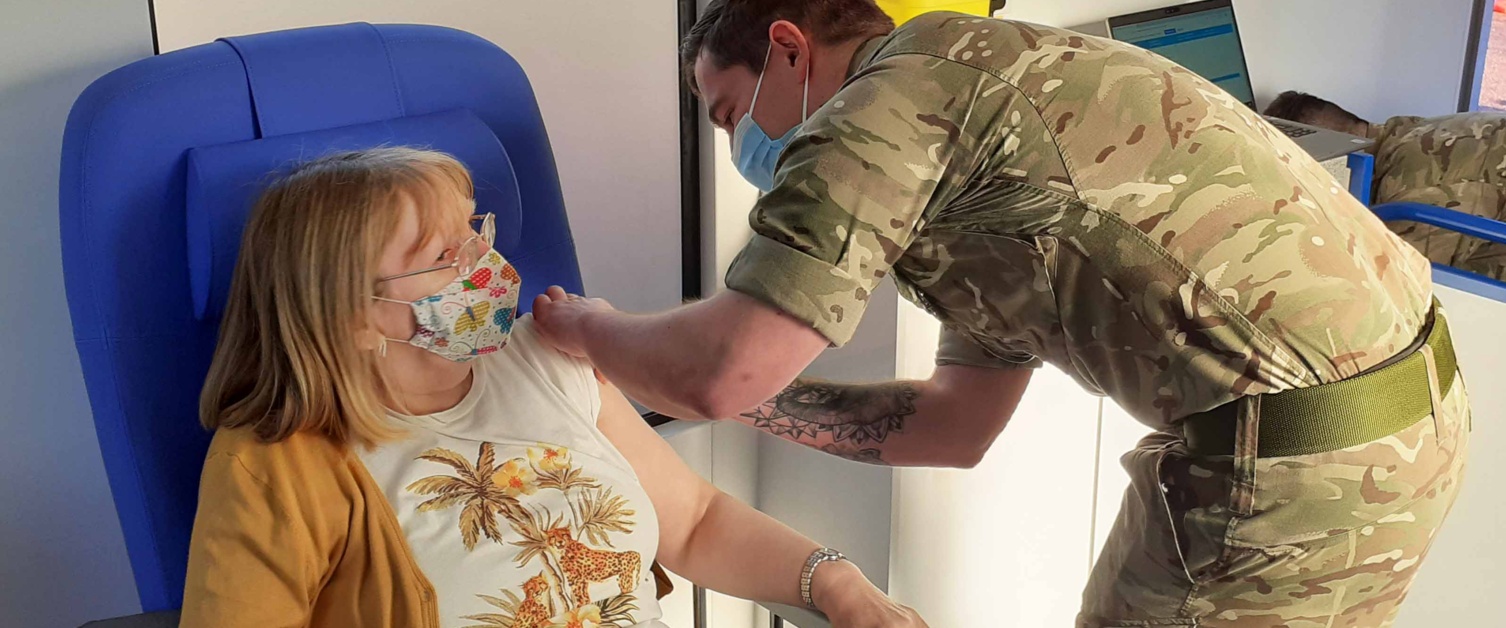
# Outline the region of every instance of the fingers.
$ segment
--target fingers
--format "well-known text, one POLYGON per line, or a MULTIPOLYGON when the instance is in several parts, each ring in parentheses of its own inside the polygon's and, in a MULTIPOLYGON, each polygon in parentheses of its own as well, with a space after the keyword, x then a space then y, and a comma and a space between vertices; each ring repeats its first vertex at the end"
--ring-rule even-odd
POLYGON ((533 304, 533 310, 537 319, 546 319, 549 315, 549 311, 554 304, 568 300, 569 296, 560 286, 550 286, 546 292, 535 297, 533 304))

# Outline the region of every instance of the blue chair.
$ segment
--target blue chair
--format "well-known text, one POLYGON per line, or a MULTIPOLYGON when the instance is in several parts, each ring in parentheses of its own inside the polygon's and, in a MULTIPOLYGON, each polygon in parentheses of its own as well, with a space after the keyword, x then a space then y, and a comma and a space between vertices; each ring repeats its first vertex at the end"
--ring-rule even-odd
MULTIPOLYGON (((1408 221, 1435 226, 1487 241, 1506 244, 1506 223, 1476 216, 1455 210, 1416 203, 1393 202, 1372 206, 1372 210, 1383 222, 1408 221)), ((1479 274, 1461 270, 1444 264, 1433 263, 1435 283, 1500 301, 1506 302, 1506 283, 1479 274)), ((1347 164, 1351 171, 1349 191, 1364 204, 1371 205, 1375 170, 1375 157, 1366 152, 1358 151, 1348 156, 1347 164)))
MULTIPOLYGON (((1385 203, 1371 209, 1384 222, 1409 221, 1439 227, 1472 237, 1506 245, 1506 223, 1440 207, 1415 203, 1385 203)), ((1458 269, 1444 264, 1433 263, 1434 281, 1439 284, 1506 303, 1506 283, 1475 273, 1458 269)))
POLYGON ((244 221, 267 173, 331 151, 397 144, 429 147, 456 155, 474 172, 479 210, 497 215, 499 249, 525 276, 525 291, 556 284, 580 293, 581 281, 551 148, 530 83, 517 62, 497 46, 466 32, 430 26, 350 24, 230 38, 132 63, 101 78, 84 91, 70 113, 64 137, 60 202, 66 294, 96 429, 144 612, 180 608, 201 466, 210 436, 198 423, 197 398, 210 361, 244 221))

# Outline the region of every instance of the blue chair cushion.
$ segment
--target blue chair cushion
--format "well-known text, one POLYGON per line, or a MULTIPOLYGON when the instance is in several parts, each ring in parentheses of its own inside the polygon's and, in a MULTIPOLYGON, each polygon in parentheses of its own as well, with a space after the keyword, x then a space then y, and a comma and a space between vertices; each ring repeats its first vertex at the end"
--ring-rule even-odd
POLYGON ((442 151, 458 158, 470 171, 474 180, 478 213, 494 213, 497 226, 496 249, 506 257, 517 248, 521 232, 521 200, 517 180, 506 152, 491 130, 469 110, 459 109, 428 115, 196 148, 189 151, 186 207, 188 264, 195 314, 200 319, 218 319, 225 305, 245 223, 269 176, 300 162, 330 153, 384 146, 408 146, 442 151))

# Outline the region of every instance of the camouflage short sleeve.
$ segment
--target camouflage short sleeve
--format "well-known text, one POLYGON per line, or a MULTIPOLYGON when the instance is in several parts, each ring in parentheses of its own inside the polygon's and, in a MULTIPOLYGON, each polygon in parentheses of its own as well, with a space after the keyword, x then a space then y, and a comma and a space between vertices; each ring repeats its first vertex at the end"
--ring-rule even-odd
POLYGON ((933 213, 957 196, 992 136, 986 131, 999 112, 987 110, 993 101, 963 90, 924 89, 923 85, 972 85, 979 92, 993 84, 978 70, 925 55, 903 54, 880 59, 855 74, 843 89, 811 117, 782 155, 773 190, 759 200, 750 217, 755 236, 734 262, 725 280, 728 287, 759 299, 811 324, 837 347, 849 341, 873 291, 933 213))

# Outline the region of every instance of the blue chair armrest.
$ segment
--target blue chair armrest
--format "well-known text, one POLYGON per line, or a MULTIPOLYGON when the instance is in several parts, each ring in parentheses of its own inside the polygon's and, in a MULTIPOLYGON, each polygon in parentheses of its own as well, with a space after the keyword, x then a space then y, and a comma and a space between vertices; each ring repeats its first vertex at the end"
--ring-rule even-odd
POLYGON ((175 628, 179 625, 180 611, 162 611, 164 612, 148 613, 86 623, 80 628, 175 628))
POLYGON ((1349 190, 1353 196, 1368 207, 1371 203, 1375 161, 1373 155, 1362 150, 1349 154, 1347 162, 1351 175, 1349 185, 1349 190))
POLYGON ((1433 279, 1435 284, 1445 286, 1497 301, 1506 303, 1506 283, 1478 274, 1461 270, 1435 262, 1432 266, 1434 271, 1433 279))
MULTIPOLYGON (((1374 213, 1384 221, 1410 221, 1444 228, 1458 233, 1492 242, 1506 244, 1506 223, 1440 207, 1413 203, 1389 203, 1373 207, 1374 213)), ((1433 263, 1435 283, 1506 303, 1506 283, 1481 275, 1442 264, 1433 263)))
POLYGON ((1402 220, 1416 222, 1440 227, 1466 235, 1493 242, 1506 244, 1506 223, 1488 219, 1453 210, 1433 206, 1414 203, 1389 203, 1376 206, 1372 211, 1385 222, 1402 220))

